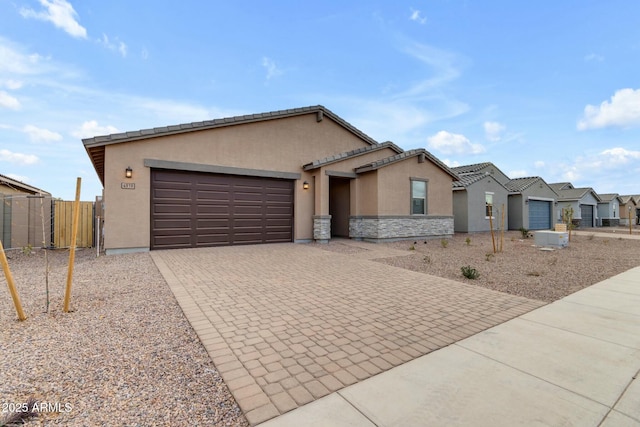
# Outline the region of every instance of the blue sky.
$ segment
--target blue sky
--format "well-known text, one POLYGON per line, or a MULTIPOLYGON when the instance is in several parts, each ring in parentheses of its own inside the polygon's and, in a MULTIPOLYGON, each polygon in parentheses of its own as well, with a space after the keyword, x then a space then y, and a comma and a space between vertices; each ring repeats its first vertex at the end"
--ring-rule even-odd
POLYGON ((543 0, 535 2, 461 0, 344 2, 254 1, 194 1, 0 0, 0 172, 69 200, 74 199, 76 177, 83 177, 82 200, 93 200, 102 190, 80 138, 167 125, 321 104, 380 142, 391 140, 404 149, 423 147, 451 166, 490 161, 511 177, 540 176, 548 182, 570 181, 577 187, 593 187, 598 193, 640 194, 640 1, 543 0))

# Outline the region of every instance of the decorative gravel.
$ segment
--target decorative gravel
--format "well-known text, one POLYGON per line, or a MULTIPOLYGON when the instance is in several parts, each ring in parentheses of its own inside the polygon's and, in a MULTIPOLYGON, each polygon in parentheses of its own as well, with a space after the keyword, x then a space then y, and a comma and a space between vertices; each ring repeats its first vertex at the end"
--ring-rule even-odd
POLYGON ((69 256, 68 251, 47 251, 49 260, 50 308, 46 314, 46 267, 44 250, 38 250, 29 255, 9 251, 9 264, 28 320, 19 323, 4 275, 0 273, 0 424, 31 398, 35 398, 40 415, 28 421, 26 425, 54 425, 77 426, 104 425, 150 426, 159 425, 220 426, 248 426, 247 422, 150 257, 148 253, 96 257, 95 251, 84 249, 76 252, 70 314, 62 311, 69 256))
MULTIPOLYGON (((547 251, 535 246, 533 237, 523 238, 520 232, 506 232, 502 244, 502 252, 494 253, 491 233, 458 234, 444 243, 440 240, 404 241, 384 244, 396 249, 406 250, 408 255, 376 260, 387 264, 454 280, 536 300, 551 302, 635 267, 640 266, 640 240, 623 239, 618 236, 626 231, 620 229, 604 238, 583 232, 579 235, 573 233, 568 247, 547 251), (475 269, 480 276, 475 280, 467 279, 462 275, 461 268, 467 266, 475 269)), ((496 245, 500 244, 500 236, 495 234, 496 245)))
MULTIPOLYGON (((77 250, 70 313, 62 312, 69 253, 65 251, 47 251, 49 267, 50 307, 46 313, 46 274, 45 251, 37 250, 30 254, 9 252, 9 262, 27 318, 23 323, 18 321, 4 275, 0 273, 0 427, 12 409, 20 408, 31 398, 38 402, 39 415, 27 421, 26 425, 112 425, 145 426, 159 425, 248 426, 247 422, 150 257, 147 253, 96 257, 95 250, 77 250)), ((494 253, 490 234, 457 235, 448 240, 406 241, 382 244, 406 251, 406 255, 376 260, 392 265, 534 299, 550 302, 634 267, 640 265, 640 241, 589 235, 574 235, 568 248, 546 251, 535 247, 533 238, 523 239, 519 232, 507 232, 504 237, 502 252, 494 253), (475 268, 480 276, 475 280, 465 279, 460 271, 463 266, 475 268)), ((367 249, 335 240, 321 248, 355 255, 367 249)))

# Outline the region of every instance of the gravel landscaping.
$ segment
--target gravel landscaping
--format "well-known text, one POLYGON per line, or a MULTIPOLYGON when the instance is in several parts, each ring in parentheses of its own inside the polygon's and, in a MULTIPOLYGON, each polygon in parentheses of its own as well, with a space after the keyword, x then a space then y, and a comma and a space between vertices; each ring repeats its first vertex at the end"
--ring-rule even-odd
MULTIPOLYGON (((640 265, 640 240, 623 239, 618 236, 625 233, 625 229, 609 229, 607 237, 596 236, 589 231, 581 231, 579 235, 573 232, 569 247, 547 251, 535 246, 533 237, 523 238, 522 232, 506 231, 502 244, 502 252, 494 253, 491 233, 471 234, 458 234, 444 243, 440 240, 385 243, 393 248, 407 250, 409 255, 378 260, 391 265, 488 288, 502 292, 547 302, 551 302, 606 279, 640 265), (473 280, 465 278, 460 268, 468 266, 476 270, 479 276, 473 280)), ((500 236, 495 234, 495 242, 499 246, 500 236)), ((601 234, 601 228, 593 231, 601 234)))
MULTIPOLYGON (((49 263, 50 308, 46 313, 45 280, 46 276, 45 251, 35 250, 30 255, 17 251, 9 252, 9 263, 28 319, 18 322, 4 275, 0 275, 0 316, 2 351, 0 355, 0 406, 0 426, 9 409, 32 398, 48 405, 38 417, 27 421, 27 425, 189 425, 248 426, 247 422, 148 253, 96 257, 94 250, 78 250, 76 258, 70 314, 62 312, 68 257, 68 251, 47 251, 49 263)), ((640 265, 640 240, 621 239, 617 236, 574 235, 568 248, 544 251, 534 246, 534 238, 523 238, 520 232, 507 232, 504 237, 502 252, 494 253, 490 234, 457 235, 448 240, 408 241, 381 244, 406 251, 405 255, 375 261, 542 301, 550 302, 619 273, 640 265), (474 280, 464 278, 460 269, 465 266, 475 269, 480 276, 474 280)), ((355 254, 368 249, 340 243, 338 239, 327 245, 313 245, 320 249, 355 254)))
POLYGON ((0 426, 10 410, 32 398, 47 405, 38 417, 28 421, 26 425, 57 425, 74 426, 107 425, 147 426, 158 425, 247 426, 247 422, 148 253, 97 257, 94 250, 78 250, 76 258, 70 314, 62 311, 69 253, 65 251, 47 251, 50 262, 50 310, 45 314, 46 303, 44 251, 38 250, 29 255, 9 251, 9 264, 28 320, 19 323, 3 273, 0 276, 0 340, 2 344, 0 355, 0 414, 0 426))

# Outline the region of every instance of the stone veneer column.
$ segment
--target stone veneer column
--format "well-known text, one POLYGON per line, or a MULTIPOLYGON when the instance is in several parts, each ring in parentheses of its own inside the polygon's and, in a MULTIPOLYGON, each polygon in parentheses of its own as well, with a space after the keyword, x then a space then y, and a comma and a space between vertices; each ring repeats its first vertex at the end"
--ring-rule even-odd
POLYGON ((331 237, 331 215, 314 215, 313 218, 313 230, 314 240, 321 243, 328 243, 331 237))

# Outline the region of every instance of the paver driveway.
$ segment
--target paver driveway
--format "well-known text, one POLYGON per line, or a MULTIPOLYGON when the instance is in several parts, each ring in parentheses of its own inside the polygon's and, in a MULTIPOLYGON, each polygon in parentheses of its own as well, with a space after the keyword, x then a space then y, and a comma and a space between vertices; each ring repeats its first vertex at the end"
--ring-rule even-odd
POLYGON ((379 245, 340 240, 330 245, 349 245, 349 254, 327 251, 316 245, 283 244, 155 251, 152 256, 251 425, 259 423, 335 391, 539 307, 542 303, 383 264, 372 260, 406 253, 379 245))

